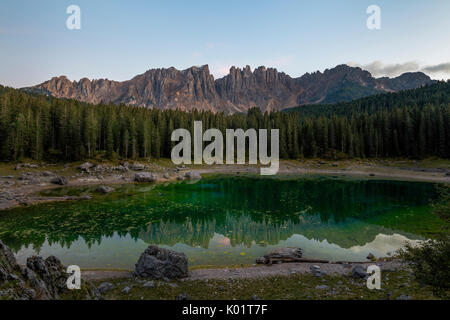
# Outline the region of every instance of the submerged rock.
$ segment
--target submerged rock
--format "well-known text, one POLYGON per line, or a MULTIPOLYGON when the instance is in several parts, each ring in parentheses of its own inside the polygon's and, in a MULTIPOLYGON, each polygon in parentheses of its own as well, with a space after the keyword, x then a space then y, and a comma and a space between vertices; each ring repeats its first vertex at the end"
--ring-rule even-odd
POLYGON ((141 173, 136 173, 135 177, 135 181, 138 182, 154 182, 157 180, 157 176, 153 173, 147 172, 139 172, 141 173))
POLYGON ((115 189, 111 187, 107 186, 100 186, 96 188, 96 192, 104 194, 107 194, 113 192, 115 189))
POLYGON ((140 277, 161 279, 165 278, 172 279, 187 277, 188 275, 188 259, 184 253, 181 253, 151 245, 141 255, 136 265, 135 274, 140 277))

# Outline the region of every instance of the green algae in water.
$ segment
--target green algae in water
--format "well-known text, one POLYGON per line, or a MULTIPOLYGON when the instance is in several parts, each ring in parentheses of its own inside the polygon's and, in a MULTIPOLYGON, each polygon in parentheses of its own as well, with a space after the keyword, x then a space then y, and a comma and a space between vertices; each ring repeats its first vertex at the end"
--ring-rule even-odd
MULTIPOLYGON (((165 185, 129 185, 117 187, 115 193, 104 196, 96 196, 90 201, 50 203, 7 211, 0 214, 0 239, 12 248, 21 263, 30 255, 38 253, 44 256, 54 255, 60 258, 64 264, 76 264, 85 268, 109 268, 132 269, 139 256, 150 243, 184 252, 189 256, 190 265, 222 265, 251 264, 258 257, 277 247, 296 246, 303 248, 305 257, 332 260, 363 261, 369 252, 378 257, 385 256, 403 246, 406 240, 416 241, 430 238, 440 227, 439 221, 431 212, 429 201, 436 198, 434 185, 427 183, 371 180, 336 179, 321 177, 287 179, 252 177, 209 177, 197 182, 170 183, 165 185)), ((49 195, 84 194, 94 191, 89 188, 62 188, 46 192, 49 195)))

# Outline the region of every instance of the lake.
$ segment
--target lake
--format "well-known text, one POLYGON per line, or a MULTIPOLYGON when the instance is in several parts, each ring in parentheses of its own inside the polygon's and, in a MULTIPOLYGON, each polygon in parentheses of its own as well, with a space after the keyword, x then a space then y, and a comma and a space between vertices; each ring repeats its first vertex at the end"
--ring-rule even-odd
MULTIPOLYGON (((191 266, 223 266, 252 264, 259 257, 277 247, 299 247, 303 249, 304 257, 340 261, 364 261, 369 252, 378 257, 386 256, 403 246, 406 241, 418 241, 430 238, 440 226, 439 219, 432 214, 429 202, 437 197, 434 185, 430 183, 351 179, 315 176, 275 177, 265 178, 253 176, 212 176, 196 182, 182 182, 115 186, 116 191, 107 195, 95 195, 93 200, 49 203, 0 212, 0 239, 11 248, 20 262, 24 263, 27 257, 37 253, 43 256, 55 255, 66 265, 74 264, 84 268, 121 269, 133 269, 140 255, 150 243, 186 253, 191 266)), ((95 187, 68 187, 43 192, 50 196, 95 194, 95 187)))

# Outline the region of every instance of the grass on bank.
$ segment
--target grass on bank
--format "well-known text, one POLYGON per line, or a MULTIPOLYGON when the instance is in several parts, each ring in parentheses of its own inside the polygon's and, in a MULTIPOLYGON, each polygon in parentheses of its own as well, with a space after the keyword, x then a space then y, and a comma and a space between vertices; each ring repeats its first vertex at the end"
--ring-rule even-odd
MULTIPOLYGON (((349 276, 335 275, 327 275, 320 278, 310 274, 295 274, 287 276, 278 276, 250 279, 216 280, 191 280, 167 282, 154 280, 155 288, 146 288, 142 285, 147 281, 139 281, 128 279, 117 279, 106 281, 114 284, 115 288, 104 295, 105 299, 112 300, 173 300, 182 293, 186 293, 190 300, 249 300, 255 297, 262 300, 329 300, 352 299, 377 300, 404 298, 426 300, 440 299, 433 294, 432 287, 418 283, 408 270, 382 272, 381 290, 368 290, 365 279, 354 279, 349 276), (127 286, 132 288, 128 293, 120 292, 127 286)), ((97 286, 104 281, 95 281, 97 286)))

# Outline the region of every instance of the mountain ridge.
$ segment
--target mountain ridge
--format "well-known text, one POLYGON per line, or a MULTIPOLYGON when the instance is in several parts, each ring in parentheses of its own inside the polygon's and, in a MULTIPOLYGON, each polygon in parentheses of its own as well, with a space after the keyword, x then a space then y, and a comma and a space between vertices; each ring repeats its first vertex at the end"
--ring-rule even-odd
POLYGON ((249 65, 243 68, 231 67, 229 73, 223 77, 217 79, 210 73, 208 64, 180 70, 173 67, 152 69, 123 82, 105 79, 90 80, 84 77, 78 81, 71 81, 65 76, 56 77, 35 86, 22 89, 27 91, 49 95, 60 98, 68 98, 96 104, 101 102, 162 109, 179 109, 187 111, 194 109, 216 111, 223 111, 229 113, 244 112, 253 107, 258 107, 263 111, 277 111, 301 105, 349 101, 378 93, 399 91, 416 88, 436 82, 422 72, 406 73, 394 78, 374 78, 369 72, 357 67, 340 65, 322 72, 318 71, 294 78, 283 72, 279 72, 276 68, 258 67, 252 71, 249 65))

